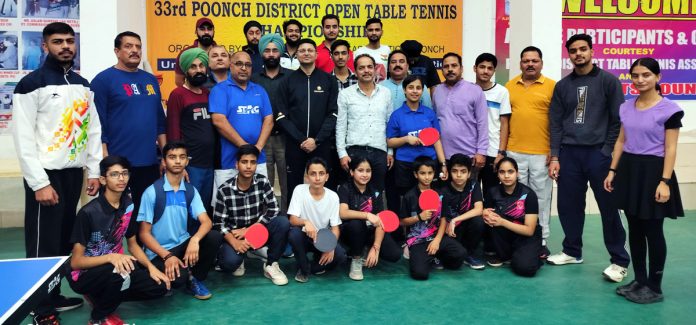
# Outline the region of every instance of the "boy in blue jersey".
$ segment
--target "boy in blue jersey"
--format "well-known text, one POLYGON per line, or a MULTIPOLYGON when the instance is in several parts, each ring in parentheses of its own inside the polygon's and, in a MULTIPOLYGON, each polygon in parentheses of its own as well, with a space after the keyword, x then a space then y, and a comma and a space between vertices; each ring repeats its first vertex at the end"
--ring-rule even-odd
POLYGON ((137 220, 140 224, 139 236, 146 248, 145 252, 152 263, 165 273, 172 282, 174 287, 178 287, 185 283, 194 296, 199 299, 209 299, 212 295, 203 283, 214 261, 215 255, 222 241, 222 237, 218 231, 211 231, 212 222, 208 215, 198 192, 191 184, 184 182, 184 171, 188 161, 188 154, 185 144, 181 142, 172 142, 164 146, 163 153, 166 170, 163 185, 165 198, 158 198, 156 186, 158 182, 147 188, 143 194, 141 207, 139 211, 137 220), (187 225, 189 218, 199 221, 200 225, 195 233, 191 235, 187 230, 187 225), (164 208, 161 216, 154 216, 158 199, 165 200, 164 208), (187 202, 185 191, 194 191, 193 199, 189 205, 187 202))

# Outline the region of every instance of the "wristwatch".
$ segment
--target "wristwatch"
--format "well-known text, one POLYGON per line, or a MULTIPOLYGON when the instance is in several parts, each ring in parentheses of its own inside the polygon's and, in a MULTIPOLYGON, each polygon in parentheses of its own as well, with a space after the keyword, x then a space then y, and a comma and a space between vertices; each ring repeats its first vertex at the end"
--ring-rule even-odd
POLYGON ((507 152, 504 150, 498 150, 498 154, 504 157, 507 157, 507 152))
POLYGON ((664 184, 669 185, 671 180, 672 179, 668 178, 662 177, 660 181, 666 183, 664 184))

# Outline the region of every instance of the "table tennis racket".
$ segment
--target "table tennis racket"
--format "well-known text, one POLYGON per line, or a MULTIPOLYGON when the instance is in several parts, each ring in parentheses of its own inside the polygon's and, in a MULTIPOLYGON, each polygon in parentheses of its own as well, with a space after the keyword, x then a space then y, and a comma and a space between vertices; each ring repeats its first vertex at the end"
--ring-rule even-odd
POLYGON ((383 230, 388 233, 396 230, 399 226, 399 220, 397 215, 392 211, 388 210, 384 210, 377 214, 379 218, 380 218, 383 230))
POLYGON ((263 224, 259 223, 255 223, 249 227, 246 231, 245 236, 245 240, 251 245, 253 249, 258 249, 264 246, 268 239, 269 235, 267 228, 263 224))
POLYGON ((423 210, 435 210, 439 209, 441 204, 439 195, 435 190, 429 189, 422 192, 419 197, 419 207, 423 210))
POLYGON ((316 239, 314 243, 315 248, 321 252, 328 252, 334 250, 337 244, 337 238, 331 230, 327 228, 322 228, 317 233, 316 239))
POLYGON ((419 132, 419 137, 424 146, 430 146, 434 144, 439 140, 440 136, 438 130, 432 127, 427 128, 423 129, 419 132))

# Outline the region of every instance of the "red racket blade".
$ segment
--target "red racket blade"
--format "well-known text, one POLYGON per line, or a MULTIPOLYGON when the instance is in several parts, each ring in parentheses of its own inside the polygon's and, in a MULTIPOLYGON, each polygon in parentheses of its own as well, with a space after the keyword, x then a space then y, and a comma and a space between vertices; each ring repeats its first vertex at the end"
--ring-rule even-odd
POLYGON ((419 199, 419 207, 423 210, 437 210, 440 206, 440 200, 439 195, 435 190, 429 189, 421 192, 419 199))
POLYGON ((267 228, 263 225, 259 223, 255 223, 246 230, 245 237, 246 241, 251 245, 253 249, 258 249, 264 246, 268 239, 269 235, 267 228))
POLYGON ((432 127, 427 128, 423 129, 419 132, 419 137, 424 146, 430 146, 434 144, 439 140, 440 136, 438 130, 432 127))
POLYGON ((320 229, 317 233, 316 239, 314 243, 315 248, 321 252, 328 252, 334 250, 337 244, 337 239, 333 232, 327 228, 323 228, 325 229, 320 229))
POLYGON ((387 210, 385 210, 378 213, 378 217, 380 218, 384 231, 388 233, 391 232, 395 231, 399 226, 399 220, 397 215, 393 211, 387 210))

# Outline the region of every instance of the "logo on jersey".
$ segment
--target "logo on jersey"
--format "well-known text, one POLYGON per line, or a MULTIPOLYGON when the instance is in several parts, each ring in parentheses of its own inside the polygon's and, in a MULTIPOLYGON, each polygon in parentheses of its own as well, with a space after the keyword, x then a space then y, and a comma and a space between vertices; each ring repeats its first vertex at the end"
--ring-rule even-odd
POLYGON ((203 107, 199 108, 194 108, 193 111, 193 120, 195 121, 199 119, 200 118, 204 120, 210 119, 211 118, 208 112, 206 107, 203 107))
POLYGON ((259 114, 259 106, 247 105, 239 105, 237 109, 237 114, 247 115, 252 114, 259 114))

